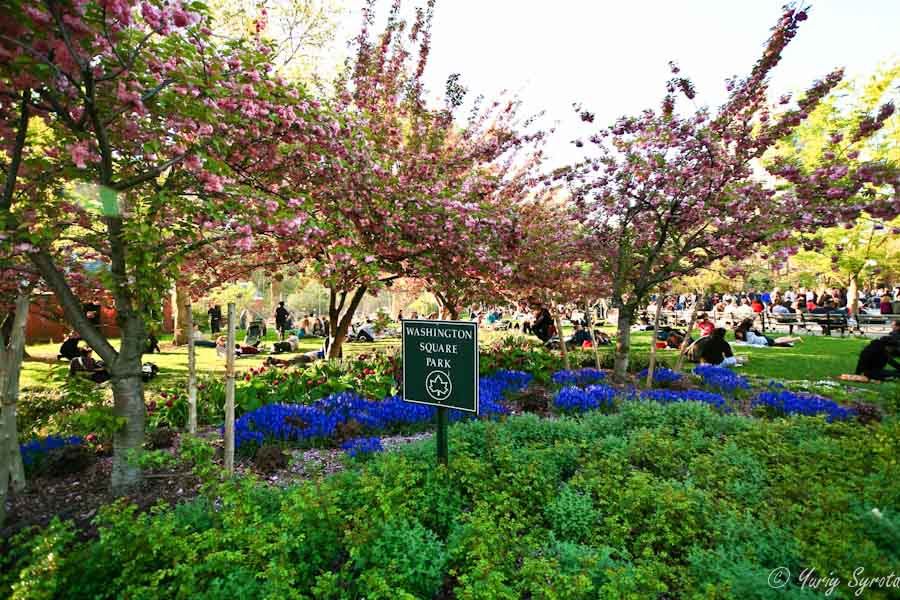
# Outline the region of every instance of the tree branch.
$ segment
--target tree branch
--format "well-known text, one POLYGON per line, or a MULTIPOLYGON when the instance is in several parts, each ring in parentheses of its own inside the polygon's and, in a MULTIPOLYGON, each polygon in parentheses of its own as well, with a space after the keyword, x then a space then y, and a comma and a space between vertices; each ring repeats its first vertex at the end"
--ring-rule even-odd
POLYGON ((30 89, 25 87, 22 94, 22 100, 21 113, 16 137, 8 169, 6 175, 6 179, 3 191, 3 195, 0 199, 0 210, 7 213, 11 210, 12 198, 23 153, 27 133, 29 114, 28 110, 30 89))

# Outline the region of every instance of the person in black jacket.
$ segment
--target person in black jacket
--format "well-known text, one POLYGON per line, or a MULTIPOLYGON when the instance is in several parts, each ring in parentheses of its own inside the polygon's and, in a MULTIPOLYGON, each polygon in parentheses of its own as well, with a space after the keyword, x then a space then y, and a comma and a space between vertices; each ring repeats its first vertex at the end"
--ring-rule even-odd
POLYGON ((221 328, 222 313, 220 305, 215 305, 209 308, 208 313, 210 329, 211 335, 219 332, 221 328))
POLYGON ((856 374, 865 376, 870 379, 879 380, 896 379, 900 378, 900 363, 897 359, 900 354, 900 338, 891 335, 879 338, 871 342, 861 351, 856 368, 856 374), (892 368, 888 369, 889 364, 892 368))
POLYGON ((62 343, 59 349, 57 360, 65 359, 71 361, 80 356, 79 344, 82 340, 73 330, 62 343))
POLYGON ((552 317, 549 311, 546 307, 540 307, 535 310, 536 316, 531 326, 531 332, 539 338, 543 342, 547 342, 553 335, 555 331, 552 317))
POLYGON ((700 353, 701 364, 702 363, 725 367, 737 366, 741 364, 734 355, 730 345, 725 339, 726 330, 723 328, 715 328, 709 338, 702 346, 700 353))
POLYGON ((281 301, 275 311, 276 329, 278 332, 282 341, 285 339, 285 334, 288 327, 288 322, 290 315, 289 311, 285 307, 285 303, 281 301))

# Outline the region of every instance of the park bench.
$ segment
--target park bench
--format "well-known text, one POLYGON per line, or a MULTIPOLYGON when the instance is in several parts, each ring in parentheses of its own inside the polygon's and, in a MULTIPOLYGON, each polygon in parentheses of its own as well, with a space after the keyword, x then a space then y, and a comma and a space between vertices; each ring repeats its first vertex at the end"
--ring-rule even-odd
POLYGON ((774 325, 787 325, 789 329, 789 333, 792 334, 795 326, 799 329, 806 329, 806 324, 803 313, 791 313, 772 313, 768 316, 769 324, 774 325))
POLYGON ((900 314, 869 314, 861 313, 856 316, 857 326, 860 331, 870 331, 875 330, 875 333, 887 333, 890 329, 894 321, 900 320, 900 314))
POLYGON ((849 327, 846 315, 832 312, 833 313, 818 314, 806 313, 804 316, 805 323, 819 325, 822 329, 823 335, 830 335, 832 329, 839 329, 843 337, 849 327))

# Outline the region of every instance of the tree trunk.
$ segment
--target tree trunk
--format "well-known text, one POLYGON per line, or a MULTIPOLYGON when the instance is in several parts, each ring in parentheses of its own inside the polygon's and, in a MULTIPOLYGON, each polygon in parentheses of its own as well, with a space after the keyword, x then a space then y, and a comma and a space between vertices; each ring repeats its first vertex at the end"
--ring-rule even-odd
POLYGON ((338 301, 337 297, 339 292, 334 289, 330 289, 329 320, 330 324, 328 358, 332 359, 341 357, 342 346, 346 338, 356 310, 364 296, 367 288, 363 286, 356 289, 350 299, 350 304, 344 307, 347 297, 347 292, 340 292, 342 298, 338 301))
POLYGON ((857 321, 857 330, 860 330, 858 315, 859 311, 858 274, 855 274, 851 276, 848 286, 847 299, 848 314, 851 318, 855 318, 857 321))
POLYGON ((590 306, 586 306, 586 320, 588 327, 588 331, 590 338, 595 359, 595 363, 597 370, 600 370, 602 365, 598 346, 597 340, 594 334, 594 311, 590 306))
POLYGON ((634 316, 635 308, 634 304, 619 304, 618 309, 617 332, 613 378, 616 383, 623 383, 626 381, 630 350, 630 327, 634 316))
POLYGON ((656 364, 656 357, 657 349, 656 344, 658 337, 660 318, 662 310, 661 305, 662 296, 660 294, 656 304, 657 308, 654 320, 654 325, 650 348, 648 370, 646 384, 647 388, 652 388, 653 376, 656 364))
POLYGON ((235 303, 229 303, 227 307, 226 367, 225 404, 224 443, 224 461, 225 469, 228 475, 233 474, 234 468, 235 438, 235 370, 234 366, 235 358, 236 329, 235 324, 235 303))
POLYGON ((0 335, 0 525, 4 523, 6 502, 10 485, 14 491, 22 491, 25 486, 24 467, 18 442, 16 419, 16 403, 18 398, 20 373, 24 351, 25 331, 30 301, 29 292, 22 292, 18 295, 15 305, 15 314, 9 340, 0 335))
POLYGON ((459 320, 459 305, 451 297, 436 291, 431 293, 438 302, 440 309, 440 319, 459 320))
POLYGON ((176 283, 173 302, 175 310, 174 334, 173 343, 178 346, 187 344, 191 334, 192 323, 190 297, 185 286, 176 283))
POLYGON ((680 371, 683 366, 684 358, 687 348, 690 346, 689 339, 699 311, 700 304, 705 296, 705 289, 704 292, 700 293, 694 304, 691 316, 686 333, 679 350, 679 355, 676 360, 675 371, 680 371))
POLYGON ((560 348, 561 350, 564 363, 564 368, 569 371, 570 367, 570 363, 564 338, 561 320, 559 316, 555 314, 554 318, 558 334, 560 348))
POLYGON ((133 464, 129 464, 128 455, 141 450, 145 439, 145 424, 146 410, 144 402, 141 358, 145 347, 146 337, 146 329, 142 318, 137 312, 129 311, 125 316, 120 309, 119 318, 122 335, 120 350, 114 362, 106 367, 110 370, 114 402, 114 415, 126 418, 126 424, 114 434, 114 450, 111 489, 114 494, 122 496, 141 482, 141 470, 133 464))

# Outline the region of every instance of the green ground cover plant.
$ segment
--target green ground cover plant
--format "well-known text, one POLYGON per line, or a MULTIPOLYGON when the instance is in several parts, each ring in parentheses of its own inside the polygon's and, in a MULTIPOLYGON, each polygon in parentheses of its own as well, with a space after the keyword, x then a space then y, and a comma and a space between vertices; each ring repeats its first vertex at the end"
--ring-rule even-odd
MULTIPOLYGON (((895 484, 899 474, 900 422, 893 418, 871 426, 806 417, 766 420, 720 414, 699 403, 627 402, 612 416, 595 413, 549 421, 530 416, 452 426, 452 459, 448 468, 434 466, 432 441, 375 457, 342 473, 281 490, 247 479, 210 484, 203 496, 191 502, 139 515, 122 503, 106 508, 99 518, 100 538, 79 542, 70 526, 57 522, 41 532, 23 534, 3 557, 1 587, 14 598, 207 598, 224 597, 347 598, 657 598, 814 598, 795 581, 776 591, 767 584, 768 573, 780 566, 796 574, 809 567, 850 581, 854 568, 887 575, 900 557, 900 489, 895 484)), ((894 590, 870 589, 866 598, 889 598, 894 590)), ((846 585, 832 597, 853 597, 846 585)))

